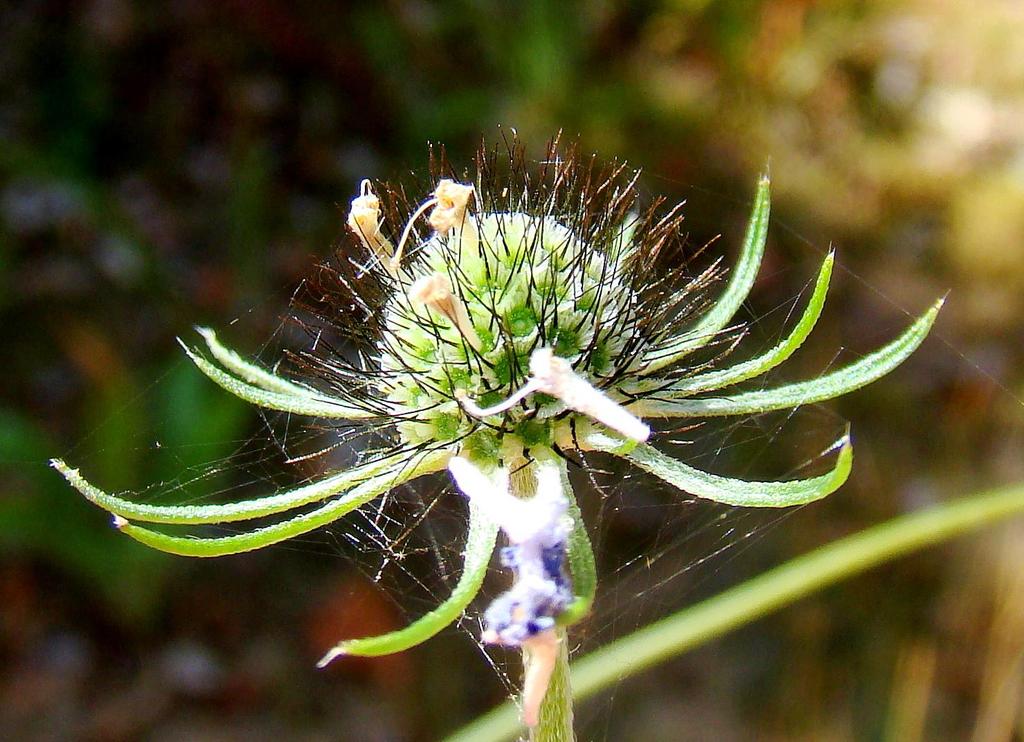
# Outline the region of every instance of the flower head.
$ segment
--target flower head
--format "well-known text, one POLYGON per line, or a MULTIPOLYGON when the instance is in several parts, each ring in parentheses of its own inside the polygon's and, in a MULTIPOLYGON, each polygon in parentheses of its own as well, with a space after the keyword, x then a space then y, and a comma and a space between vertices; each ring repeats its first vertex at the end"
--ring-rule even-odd
POLYGON ((558 642, 555 629, 585 616, 597 590, 593 553, 568 480, 566 458, 573 451, 598 451, 623 459, 691 495, 740 506, 781 507, 812 502, 838 489, 850 471, 852 455, 848 436, 833 444, 834 462, 825 474, 791 481, 741 481, 698 470, 659 451, 651 425, 662 419, 757 414, 833 398, 876 380, 902 362, 925 338, 941 304, 937 303, 888 346, 814 379, 768 388, 736 388, 784 362, 806 339, 822 310, 834 260, 827 255, 803 313, 785 338, 761 354, 737 363, 688 363, 696 351, 722 344, 758 273, 769 222, 769 180, 761 178, 739 258, 718 298, 708 299, 714 270, 693 277, 657 263, 664 248, 680 238, 680 210, 637 206, 636 176, 621 165, 603 170, 553 146, 536 168, 528 168, 521 147, 513 141, 506 155, 481 151, 471 178, 438 177, 435 190, 416 205, 406 205, 399 192, 363 181, 347 219, 357 253, 323 268, 311 308, 356 348, 358 363, 339 353, 308 352, 302 362, 316 372, 311 378, 290 379, 243 358, 222 344, 212 330, 200 329, 207 355, 186 345, 184 350, 204 374, 232 394, 261 407, 354 425, 373 424, 390 445, 363 452, 360 464, 291 490, 237 503, 170 506, 145 504, 101 491, 60 460, 52 463, 80 493, 115 515, 118 529, 134 539, 169 552, 203 557, 242 552, 273 544, 328 524, 407 481, 446 469, 467 500, 470 513, 463 574, 447 601, 406 628, 383 636, 343 641, 325 656, 385 654, 416 645, 458 619, 480 589, 501 530, 507 537, 501 563, 512 571, 512 585, 484 612, 484 642, 526 647, 531 660, 524 691, 524 717, 535 721, 558 642), (278 521, 229 536, 199 537, 139 526, 139 522, 185 526, 272 517, 278 521), (358 315, 338 324, 339 311, 358 315))

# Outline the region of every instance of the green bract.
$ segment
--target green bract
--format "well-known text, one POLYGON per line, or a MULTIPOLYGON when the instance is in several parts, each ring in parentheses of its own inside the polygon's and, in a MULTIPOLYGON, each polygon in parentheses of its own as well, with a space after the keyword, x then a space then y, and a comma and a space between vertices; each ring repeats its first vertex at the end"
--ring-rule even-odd
MULTIPOLYGON (((200 329, 206 350, 184 349, 200 370, 228 392, 266 409, 372 427, 391 445, 362 452, 359 465, 287 491, 236 503, 170 506, 146 504, 99 490, 61 461, 52 462, 74 488, 113 515, 120 531, 157 549, 203 558, 257 549, 321 527, 402 484, 444 469, 454 455, 473 462, 522 497, 532 495, 540 469, 555 466, 574 526, 564 548, 576 600, 557 617, 562 626, 576 622, 588 612, 597 586, 592 549, 571 490, 563 454, 575 450, 600 452, 626 460, 688 494, 738 506, 781 507, 810 503, 838 489, 850 474, 852 451, 848 437, 834 443, 835 458, 828 472, 806 479, 778 482, 741 481, 698 470, 657 450, 657 436, 637 419, 757 414, 837 397, 877 379, 903 361, 926 337, 942 302, 938 302, 891 343, 852 364, 811 380, 750 391, 737 387, 781 364, 801 346, 821 313, 833 267, 833 255, 826 256, 803 313, 783 340, 756 357, 729 365, 713 360, 687 366, 691 354, 720 346, 757 276, 768 231, 770 202, 768 177, 760 179, 740 257, 717 301, 705 300, 714 271, 690 278, 665 261, 680 236, 679 209, 637 211, 635 184, 621 166, 605 172, 554 151, 531 173, 516 148, 508 160, 482 153, 473 186, 442 180, 432 198, 414 211, 388 189, 385 207, 365 182, 349 217, 354 258, 343 259, 323 272, 332 302, 314 309, 358 352, 359 363, 339 353, 307 353, 308 379, 289 379, 245 359, 223 345, 212 330, 200 329), (208 537, 140 525, 145 523, 179 527, 280 518, 228 536, 208 537), (417 233, 429 208, 429 228, 417 233)), ((412 647, 458 619, 480 589, 502 524, 475 503, 470 506, 464 573, 444 604, 400 631, 383 636, 342 641, 322 662, 342 654, 377 655, 412 647)))

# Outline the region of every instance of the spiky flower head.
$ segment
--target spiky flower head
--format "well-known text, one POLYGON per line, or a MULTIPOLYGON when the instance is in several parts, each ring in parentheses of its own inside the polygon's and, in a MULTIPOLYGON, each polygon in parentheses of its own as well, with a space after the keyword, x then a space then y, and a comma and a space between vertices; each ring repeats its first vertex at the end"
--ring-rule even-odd
POLYGON ((209 356, 184 346, 199 369, 224 389, 260 407, 353 425, 371 425, 389 444, 363 452, 360 464, 287 491, 237 503, 167 506, 146 504, 101 491, 60 460, 53 465, 84 495, 113 514, 119 530, 144 543, 172 553, 206 557, 257 549, 323 526, 410 480, 446 468, 470 504, 464 570, 449 599, 407 628, 383 636, 342 641, 320 664, 344 654, 378 655, 413 647, 459 618, 480 589, 501 529, 508 540, 501 562, 513 572, 513 584, 485 613, 484 641, 526 648, 531 659, 524 690, 524 718, 534 724, 559 642, 557 627, 572 624, 588 612, 597 586, 593 553, 567 475, 566 459, 576 451, 599 451, 619 457, 689 494, 739 506, 781 507, 808 503, 835 491, 848 477, 853 456, 847 435, 828 448, 836 454, 828 472, 804 480, 741 481, 698 470, 659 451, 649 425, 663 419, 758 414, 833 398, 877 379, 902 362, 927 335, 941 301, 882 349, 816 378, 772 388, 735 388, 781 364, 805 341, 823 308, 834 258, 827 255, 803 313, 784 339, 756 356, 733 363, 734 353, 705 353, 701 364, 690 363, 696 351, 732 348, 734 316, 753 286, 763 253, 769 221, 769 180, 760 179, 739 257, 717 298, 707 290, 719 277, 718 265, 694 277, 670 262, 680 238, 681 209, 639 205, 635 173, 620 165, 603 168, 552 145, 540 163, 530 165, 516 140, 502 149, 480 150, 472 173, 454 173, 442 157, 434 162, 432 185, 410 202, 404 190, 363 181, 348 216, 349 246, 320 270, 305 294, 307 307, 322 323, 311 327, 311 348, 297 355, 303 376, 290 379, 245 359, 222 344, 212 330, 200 329, 209 356), (202 537, 139 526, 140 522, 189 526, 270 518, 279 519, 230 536, 202 537), (324 332, 348 345, 353 354, 324 341, 324 332))

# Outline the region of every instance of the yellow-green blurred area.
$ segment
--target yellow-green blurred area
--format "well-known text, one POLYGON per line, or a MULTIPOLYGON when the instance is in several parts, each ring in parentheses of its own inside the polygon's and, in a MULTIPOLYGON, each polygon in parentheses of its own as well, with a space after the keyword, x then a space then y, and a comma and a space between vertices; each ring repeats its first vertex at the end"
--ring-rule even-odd
MULTIPOLYGON (((831 243, 840 265, 823 319, 810 343, 775 379, 805 378, 881 345, 947 290, 950 296, 930 340, 892 376, 778 429, 750 420, 761 459, 751 464, 730 446, 699 462, 728 474, 779 476, 832 441, 840 417, 850 420, 857 452, 853 479, 830 499, 782 517, 669 505, 640 478, 584 508, 598 543, 602 583, 595 616, 577 632, 583 651, 830 540, 903 512, 1024 477, 1024 322, 1024 5, 1010 0, 559 2, 555 0, 347 3, 272 0, 29 2, 0 8, 0 674, 0 738, 15 740, 435 740, 508 696, 514 657, 498 673, 472 643, 472 622, 402 656, 313 668, 321 652, 340 638, 392 629, 425 610, 453 576, 431 576, 429 553, 407 567, 429 589, 410 603, 367 568, 372 538, 348 544, 342 525, 317 542, 201 563, 157 554, 126 540, 45 465, 49 456, 64 456, 102 487, 177 495, 245 492, 254 475, 231 458, 275 427, 210 384, 185 361, 175 341, 198 323, 219 327, 228 341, 269 361, 293 338, 280 329, 293 290, 343 233, 345 209, 361 178, 425 178, 428 142, 443 142, 453 162, 468 164, 478 143, 513 127, 536 155, 559 129, 583 150, 643 168, 642 190, 685 201, 691 245, 733 258, 757 176, 768 164, 776 193, 767 259, 747 312, 754 351, 772 343, 831 243), (704 540, 683 538, 690 513, 695 522, 736 519, 704 540)), ((917 555, 838 586, 619 686, 577 710, 582 740, 1024 740, 1024 524, 1020 522, 917 555)), ((266 455, 256 484, 271 485, 287 466, 266 455)), ((460 539, 456 502, 443 505, 453 541, 460 539)))

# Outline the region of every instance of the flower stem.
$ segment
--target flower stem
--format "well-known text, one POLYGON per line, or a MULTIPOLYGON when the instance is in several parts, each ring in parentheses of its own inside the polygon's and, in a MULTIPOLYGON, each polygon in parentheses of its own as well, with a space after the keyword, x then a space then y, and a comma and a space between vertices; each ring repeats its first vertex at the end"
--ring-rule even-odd
MULTIPOLYGON (((556 663, 540 711, 538 724, 530 730, 530 742, 574 742, 573 719, 573 698, 568 657, 568 641, 565 628, 560 626, 557 630, 558 648, 556 663)), ((530 463, 525 457, 505 456, 503 462, 511 471, 510 490, 517 498, 530 499, 537 493, 536 463, 530 463)), ((524 651, 524 667, 529 653, 524 651)))
POLYGON ((539 724, 531 730, 530 738, 531 742, 574 742, 575 738, 573 727, 573 698, 568 657, 569 657, 567 631, 561 627, 557 629, 559 648, 556 664, 540 712, 539 724))

